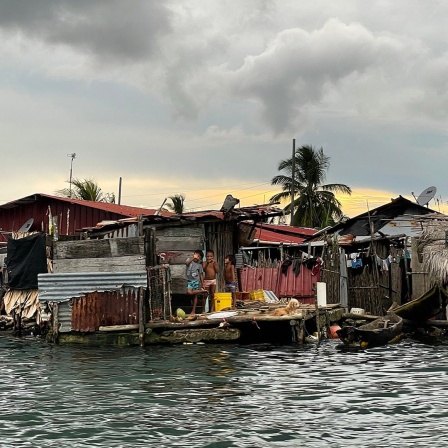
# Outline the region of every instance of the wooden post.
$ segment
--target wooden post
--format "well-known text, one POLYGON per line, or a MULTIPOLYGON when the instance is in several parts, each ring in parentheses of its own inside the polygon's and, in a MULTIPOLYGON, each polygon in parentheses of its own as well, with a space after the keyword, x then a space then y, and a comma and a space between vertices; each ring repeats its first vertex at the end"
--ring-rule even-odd
POLYGON ((314 284, 313 287, 315 303, 316 318, 316 322, 317 338, 318 342, 320 342, 320 328, 319 309, 317 297, 317 291, 316 284, 314 284))
POLYGON ((58 303, 54 303, 52 311, 53 329, 53 334, 54 342, 56 343, 58 342, 59 332, 59 326, 58 307, 58 303))
POLYGON ((144 346, 145 323, 144 312, 144 292, 142 287, 138 287, 138 295, 139 317, 139 336, 140 346, 144 346))
POLYGON ((143 225, 143 216, 139 214, 137 224, 138 232, 138 236, 144 236, 143 225))
POLYGON ((304 337, 304 319, 300 319, 299 323, 297 324, 295 328, 296 330, 296 336, 297 342, 299 345, 303 345, 304 337))
POLYGON ((146 229, 145 234, 145 239, 146 261, 146 266, 151 267, 156 266, 157 262, 156 246, 155 227, 151 227, 146 229))

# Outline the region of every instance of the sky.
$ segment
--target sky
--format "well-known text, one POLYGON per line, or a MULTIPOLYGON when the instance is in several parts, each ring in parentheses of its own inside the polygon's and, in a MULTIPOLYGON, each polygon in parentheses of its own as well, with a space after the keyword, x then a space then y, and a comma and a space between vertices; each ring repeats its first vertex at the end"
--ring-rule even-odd
POLYGON ((331 161, 324 182, 348 184, 354 193, 349 197, 340 197, 344 214, 351 217, 388 202, 400 195, 413 200, 432 185, 438 189, 429 207, 447 213, 448 67, 448 2, 428 0, 361 1, 339 0, 163 0, 36 0, 30 1, 0 0, 0 138, 1 152, 0 205, 34 193, 54 194, 69 185, 71 167, 73 179, 94 179, 105 193, 118 193, 121 178, 121 204, 158 209, 166 197, 184 193, 186 210, 219 209, 228 193, 240 199, 240 206, 266 203, 279 189, 270 182, 277 173, 279 162, 292 156, 292 143, 322 148, 331 161))

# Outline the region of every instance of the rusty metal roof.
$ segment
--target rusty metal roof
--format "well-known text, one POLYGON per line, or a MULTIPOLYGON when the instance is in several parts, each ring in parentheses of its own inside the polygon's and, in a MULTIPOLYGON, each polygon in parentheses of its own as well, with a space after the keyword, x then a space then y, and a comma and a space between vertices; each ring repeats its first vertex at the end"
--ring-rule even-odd
MULTIPOLYGON (((179 214, 168 213, 147 215, 143 216, 144 225, 149 225, 161 223, 176 222, 213 221, 233 221, 258 220, 282 215, 283 211, 275 206, 269 205, 263 205, 259 206, 245 207, 232 210, 227 214, 220 211, 212 210, 199 211, 179 214)), ((118 228, 121 228, 137 222, 137 217, 122 219, 115 221, 104 221, 99 223, 94 227, 89 227, 81 230, 89 232, 102 231, 112 231, 118 228)))
POLYGON ((254 219, 262 217, 273 217, 282 215, 283 211, 274 205, 268 204, 264 204, 262 205, 257 205, 246 207, 235 208, 226 213, 215 210, 207 210, 194 212, 184 213, 177 216, 187 219, 216 218, 222 220, 241 220, 254 219))
POLYGON ((303 237, 289 235, 276 232, 272 231, 262 228, 263 229, 257 228, 255 235, 255 239, 256 239, 263 243, 278 243, 295 244, 299 244, 303 243, 304 239, 303 237))
POLYGON ((316 233, 316 229, 289 226, 285 225, 280 225, 266 224, 256 224, 255 240, 256 239, 263 243, 273 243, 296 244, 302 244, 306 238, 316 233))
POLYGON ((422 206, 403 197, 399 196, 398 198, 392 199, 390 203, 381 206, 340 223, 328 229, 324 232, 320 232, 314 237, 310 237, 306 242, 323 242, 332 236, 336 236, 340 245, 348 245, 370 241, 372 237, 376 240, 386 238, 400 238, 406 236, 415 236, 420 234, 422 229, 421 220, 430 217, 434 217, 431 219, 440 219, 442 215, 426 207, 422 206), (371 234, 371 228, 373 228, 373 237, 371 234))
MULTIPOLYGON (((25 197, 0 205, 0 209, 10 209, 38 201, 41 198, 46 198, 63 202, 81 205, 87 207, 123 215, 127 217, 137 217, 143 215, 154 215, 157 210, 110 203, 75 199, 49 195, 40 193, 37 193, 32 195, 25 197)), ((164 215, 168 213, 163 212, 164 215)))

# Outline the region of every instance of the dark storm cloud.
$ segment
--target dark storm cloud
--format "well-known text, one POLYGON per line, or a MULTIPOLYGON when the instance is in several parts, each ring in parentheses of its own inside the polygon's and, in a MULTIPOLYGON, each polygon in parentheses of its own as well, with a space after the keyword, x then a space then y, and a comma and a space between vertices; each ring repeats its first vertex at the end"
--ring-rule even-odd
POLYGON ((118 0, 36 0, 30 1, 0 0, 0 29, 6 32, 14 32, 25 37, 56 45, 61 44, 89 53, 100 59, 109 59, 123 61, 141 60, 152 55, 158 46, 158 38, 170 31, 170 13, 161 1, 134 0, 129 2, 118 0))

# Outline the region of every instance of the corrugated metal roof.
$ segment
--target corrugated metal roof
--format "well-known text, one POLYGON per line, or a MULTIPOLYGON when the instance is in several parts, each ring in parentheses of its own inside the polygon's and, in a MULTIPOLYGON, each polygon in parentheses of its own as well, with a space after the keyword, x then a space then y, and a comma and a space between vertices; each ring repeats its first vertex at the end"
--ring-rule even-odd
POLYGON ((278 216, 283 214, 283 211, 274 205, 264 204, 266 205, 257 205, 246 207, 234 208, 227 213, 221 211, 209 210, 185 213, 178 215, 176 215, 184 219, 189 219, 208 218, 212 217, 223 220, 223 219, 227 220, 250 219, 251 217, 264 216, 278 216))
POLYGON ((134 272, 90 272, 68 273, 38 274, 39 299, 41 303, 48 302, 58 302, 65 301, 73 297, 80 297, 84 293, 88 293, 96 291, 107 291, 120 289, 124 285, 128 285, 134 287, 147 287, 147 275, 146 271, 138 271, 134 272))
MULTIPOLYGON (((278 216, 282 214, 282 210, 274 206, 267 205, 261 206, 245 207, 232 210, 226 214, 220 211, 210 210, 194 212, 180 214, 162 213, 157 215, 153 214, 144 216, 144 226, 148 225, 173 222, 181 222, 186 223, 190 221, 193 222, 197 221, 200 222, 211 220, 232 221, 255 220, 278 216)), ((128 219, 122 219, 115 221, 104 221, 99 223, 94 227, 87 227, 82 230, 88 231, 92 233, 110 231, 130 225, 137 220, 130 218, 128 219)))
POLYGON ((298 227, 281 224, 281 225, 262 223, 264 224, 258 224, 255 226, 265 229, 274 231, 280 233, 287 234, 291 234, 303 236, 308 236, 313 235, 318 231, 314 228, 302 227, 298 227))
POLYGON ((49 195, 40 193, 35 194, 0 205, 0 209, 11 209, 19 206, 37 201, 41 197, 74 204, 78 204, 83 206, 114 213, 129 217, 137 217, 141 215, 154 215, 157 211, 154 209, 149 209, 103 202, 81 200, 49 195))
POLYGON ((296 244, 300 244, 304 241, 303 237, 284 234, 268 230, 264 228, 256 228, 255 239, 257 239, 261 242, 266 243, 272 242, 273 243, 283 243, 296 244))
POLYGON ((284 225, 263 224, 265 223, 255 225, 255 238, 264 243, 270 243, 268 242, 277 243, 302 244, 306 237, 310 236, 316 233, 316 229, 300 227, 295 227, 284 225))

